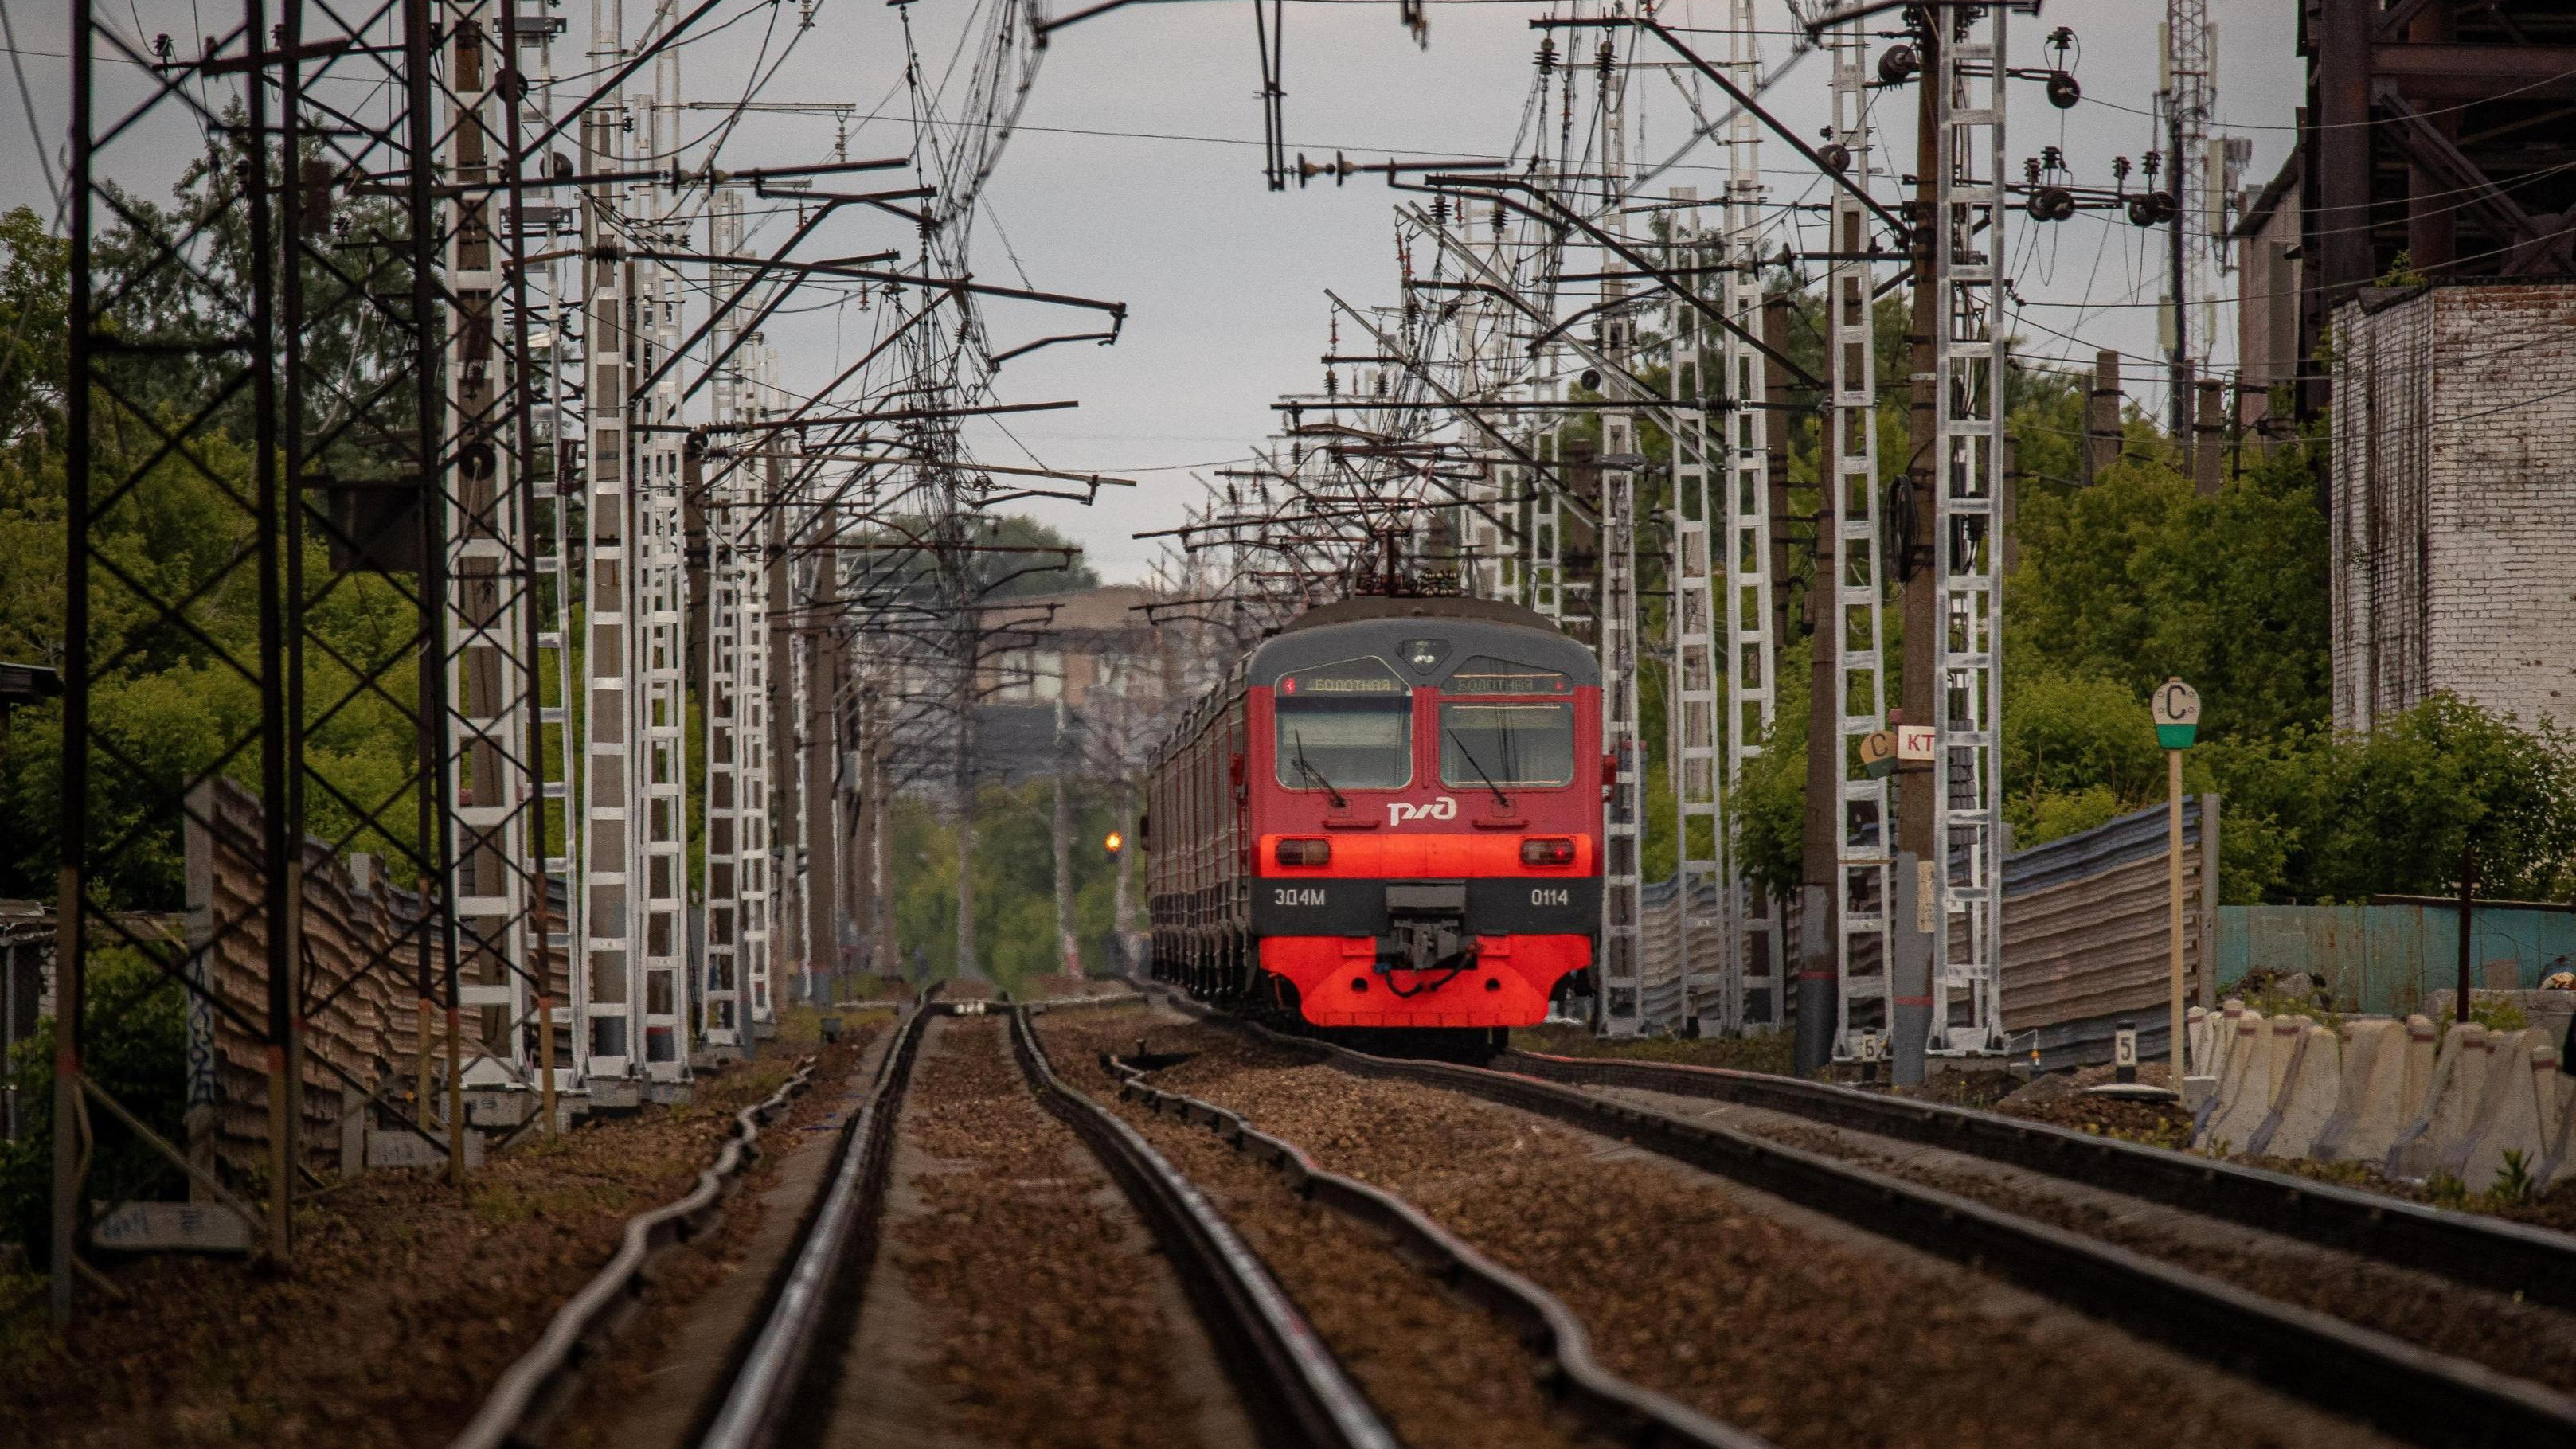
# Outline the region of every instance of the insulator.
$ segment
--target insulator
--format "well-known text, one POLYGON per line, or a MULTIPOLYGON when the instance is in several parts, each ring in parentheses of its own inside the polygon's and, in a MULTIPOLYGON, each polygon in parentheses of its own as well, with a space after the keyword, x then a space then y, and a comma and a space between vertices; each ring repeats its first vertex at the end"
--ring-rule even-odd
POLYGON ((2052 174, 2066 169, 2062 150, 2057 145, 2043 146, 2041 157, 2043 169, 2052 174))
POLYGON ((1545 35, 1534 59, 1539 73, 1543 78, 1551 74, 1556 62, 1556 49, 1552 35, 1545 35))

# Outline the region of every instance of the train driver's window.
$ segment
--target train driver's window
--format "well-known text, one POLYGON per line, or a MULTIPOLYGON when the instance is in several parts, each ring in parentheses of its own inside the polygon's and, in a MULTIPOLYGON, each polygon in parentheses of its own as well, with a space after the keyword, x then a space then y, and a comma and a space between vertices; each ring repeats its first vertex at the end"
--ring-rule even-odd
POLYGON ((1475 656, 1463 661, 1442 688, 1443 696, 1500 696, 1486 699, 1443 698, 1440 708, 1441 781, 1450 787, 1553 788, 1569 785, 1574 777, 1574 725, 1571 679, 1564 673, 1488 656, 1475 656))
POLYGON ((1364 656, 1283 675, 1274 695, 1276 726, 1276 777, 1284 787, 1337 793, 1348 789, 1393 789, 1408 785, 1412 779, 1411 692, 1387 662, 1364 656))

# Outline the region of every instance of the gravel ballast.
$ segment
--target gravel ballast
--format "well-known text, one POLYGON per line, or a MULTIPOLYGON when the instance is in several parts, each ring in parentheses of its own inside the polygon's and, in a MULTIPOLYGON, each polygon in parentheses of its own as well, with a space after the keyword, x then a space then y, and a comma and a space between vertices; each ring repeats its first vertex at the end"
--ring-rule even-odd
POLYGON ((1246 1114, 1256 1125, 1301 1143, 1324 1164, 1399 1192, 1488 1254, 1557 1292, 1590 1327, 1603 1365, 1785 1446, 2060 1444, 2310 1446, 2385 1443, 2363 1428, 2268 1393, 2040 1300, 1717 1179, 1523 1113, 1417 1084, 1362 1080, 1202 1025, 1152 1025, 1135 1013, 1097 1028, 1125 1051, 1141 1031, 1157 1052, 1199 1051, 1154 1080, 1246 1114))
POLYGON ((1096 1065, 1099 1052, 1132 1046, 1137 1013, 1053 1012, 1038 1018, 1039 1033, 1058 1072, 1069 1083, 1119 1112, 1212 1201, 1261 1258, 1396 1433, 1414 1449, 1551 1449, 1590 1442, 1575 1424, 1551 1421, 1551 1405, 1538 1380, 1541 1365, 1490 1314, 1453 1296, 1398 1255, 1384 1235, 1292 1193, 1276 1171, 1233 1150, 1207 1129, 1116 1098, 1116 1082, 1096 1065))
POLYGON ((2391 1335, 2420 1347, 2563 1390, 2576 1388, 2576 1318, 2505 1295, 2472 1288, 2356 1255, 2192 1215, 1973 1157, 1745 1109, 1710 1114, 1704 1101, 1622 1089, 1607 1094, 1677 1115, 1704 1118, 1799 1149, 1852 1162, 2156 1257, 2253 1292, 2391 1335))
POLYGON ((900 1146, 881 1253, 824 1445, 1022 1445, 1032 1449, 1193 1449, 1249 1440, 1176 1285, 1123 1200, 1070 1131, 1039 1106, 1010 1056, 1000 1016, 934 1019, 922 1048, 899 1129, 900 1146))

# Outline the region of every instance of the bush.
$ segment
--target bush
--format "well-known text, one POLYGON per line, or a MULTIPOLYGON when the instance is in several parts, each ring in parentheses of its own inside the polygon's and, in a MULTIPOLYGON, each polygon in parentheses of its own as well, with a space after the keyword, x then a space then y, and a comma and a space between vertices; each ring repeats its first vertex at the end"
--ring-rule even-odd
MULTIPOLYGON (((134 952, 119 948, 96 953, 88 978, 87 1070, 95 1083, 167 1141, 182 1145, 185 1129, 187 1027, 184 989, 134 952)), ((45 1266, 50 1252, 54 1021, 47 1017, 11 1054, 6 1069, 19 1092, 24 1133, 17 1141, 0 1143, 0 1239, 24 1243, 33 1262, 45 1266)), ((87 1114, 95 1148, 86 1191, 91 1199, 111 1201, 146 1196, 178 1173, 176 1167, 103 1112, 87 1114)))

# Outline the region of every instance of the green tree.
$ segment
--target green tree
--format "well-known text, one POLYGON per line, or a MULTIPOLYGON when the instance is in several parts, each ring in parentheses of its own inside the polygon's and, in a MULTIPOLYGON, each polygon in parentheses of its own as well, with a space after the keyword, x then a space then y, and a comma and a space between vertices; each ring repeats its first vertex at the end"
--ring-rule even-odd
POLYGON ((2008 672, 2034 664, 2123 682, 2141 697, 2169 675, 2189 679, 2205 699, 2204 731, 2215 738, 2240 730, 2262 736, 2327 717, 2329 677, 2326 526, 2316 503, 2309 451, 2304 446, 2279 449, 2208 498, 2197 497, 2189 480, 2157 460, 2131 458, 2115 464, 2089 489, 2026 480, 2019 507, 2020 566, 2007 583, 2008 672))

